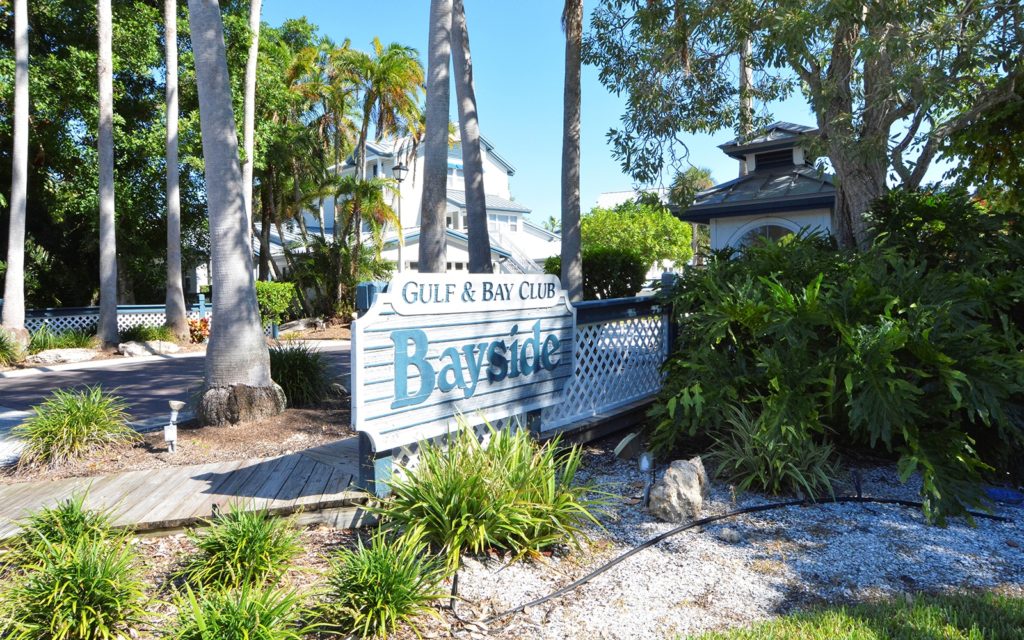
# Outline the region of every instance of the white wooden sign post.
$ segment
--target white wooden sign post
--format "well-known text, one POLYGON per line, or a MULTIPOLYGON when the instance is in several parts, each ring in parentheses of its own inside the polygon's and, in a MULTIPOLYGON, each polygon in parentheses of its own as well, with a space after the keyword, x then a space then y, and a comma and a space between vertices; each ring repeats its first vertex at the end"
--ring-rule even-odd
POLYGON ((408 445, 445 435, 464 425, 480 425, 556 404, 573 369, 575 312, 556 276, 420 274, 399 274, 352 325, 352 426, 360 433, 363 483, 379 483, 389 477, 392 452, 408 445))

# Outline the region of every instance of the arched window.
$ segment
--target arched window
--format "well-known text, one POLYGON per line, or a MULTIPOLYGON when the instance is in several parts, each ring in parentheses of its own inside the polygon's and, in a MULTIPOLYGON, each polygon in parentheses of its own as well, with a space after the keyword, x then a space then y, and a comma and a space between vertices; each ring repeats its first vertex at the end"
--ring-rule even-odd
POLYGON ((738 244, 739 247, 746 247, 767 240, 774 242, 778 242, 785 237, 793 234, 793 231, 786 227, 775 224, 764 224, 749 230, 742 236, 738 244))

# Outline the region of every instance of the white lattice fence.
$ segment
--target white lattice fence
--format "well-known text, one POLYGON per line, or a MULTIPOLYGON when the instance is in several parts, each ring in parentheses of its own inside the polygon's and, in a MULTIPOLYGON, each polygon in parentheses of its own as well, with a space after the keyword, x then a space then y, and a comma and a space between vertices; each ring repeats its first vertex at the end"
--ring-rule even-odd
MULTIPOLYGON (((34 313, 30 310, 26 315, 25 324, 27 329, 31 332, 38 330, 41 326, 46 325, 53 331, 58 333, 70 330, 84 330, 95 331, 98 323, 98 309, 85 308, 73 311, 49 310, 34 313)), ((118 331, 137 326, 162 326, 165 321, 165 314, 162 308, 139 310, 118 310, 118 331)), ((189 319, 197 319, 204 316, 198 309, 192 309, 187 314, 189 319)), ((211 307, 207 306, 205 310, 205 317, 211 317, 211 307)))
POLYGON ((655 306, 655 314, 577 325, 576 334, 575 373, 566 385, 562 402, 544 409, 541 415, 541 432, 558 429, 652 396, 660 391, 662 379, 661 367, 668 354, 668 321, 655 306))

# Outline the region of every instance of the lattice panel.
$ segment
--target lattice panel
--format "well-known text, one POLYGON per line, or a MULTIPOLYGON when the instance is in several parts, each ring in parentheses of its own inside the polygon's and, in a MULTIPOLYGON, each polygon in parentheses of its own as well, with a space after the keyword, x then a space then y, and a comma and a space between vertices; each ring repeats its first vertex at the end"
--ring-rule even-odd
POLYGON ((541 432, 568 425, 656 394, 661 388, 662 376, 660 368, 668 354, 668 327, 665 317, 659 314, 577 326, 576 338, 575 373, 567 383, 563 393, 563 402, 544 409, 541 415, 541 432))
MULTIPOLYGON (((391 472, 393 476, 401 477, 407 471, 415 468, 418 463, 422 442, 416 442, 391 449, 391 472)), ((471 427, 480 443, 485 447, 489 446, 490 436, 490 430, 485 423, 471 427)), ((491 425, 497 428, 524 428, 522 421, 519 416, 513 416, 499 424, 491 425)), ((447 447, 448 433, 426 441, 435 446, 447 447)))

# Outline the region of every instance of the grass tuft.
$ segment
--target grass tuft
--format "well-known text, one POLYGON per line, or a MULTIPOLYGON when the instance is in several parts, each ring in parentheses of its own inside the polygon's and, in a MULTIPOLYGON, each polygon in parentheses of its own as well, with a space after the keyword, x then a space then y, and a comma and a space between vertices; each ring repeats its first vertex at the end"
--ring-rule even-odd
POLYGON ((309 612, 303 607, 300 595, 296 592, 243 585, 235 590, 206 590, 197 594, 187 586, 184 594, 179 594, 176 599, 178 618, 174 630, 169 636, 175 640, 300 640, 316 629, 300 624, 309 612))
POLYGON ((225 514, 207 522, 209 526, 202 530, 192 530, 188 534, 197 547, 197 552, 190 558, 179 575, 193 585, 235 588, 245 585, 258 585, 277 582, 287 570, 289 562, 300 553, 299 534, 289 519, 276 517, 264 511, 247 511, 233 505, 225 514))
POLYGON ((300 343, 283 343, 270 348, 271 377, 284 391, 289 405, 297 407, 316 405, 324 401, 330 393, 330 377, 325 359, 319 351, 300 343))
POLYGON ((73 329, 56 332, 51 329, 48 324, 42 324, 36 331, 31 334, 28 349, 29 353, 33 354, 53 349, 88 348, 95 346, 96 340, 95 332, 87 329, 73 329))
POLYGON ((133 325, 135 326, 127 327, 119 332, 119 339, 121 343, 132 341, 139 342, 159 341, 170 342, 175 342, 175 337, 171 328, 167 326, 133 325))
POLYGON ((105 447, 132 444, 140 439, 139 434, 127 424, 127 406, 121 398, 107 393, 101 387, 97 386, 78 390, 69 391, 58 389, 40 405, 33 407, 34 415, 12 429, 12 436, 25 440, 25 446, 19 464, 24 465, 46 464, 56 466, 105 447))
POLYGON ((18 362, 21 358, 21 349, 17 341, 8 333, 0 328, 0 366, 9 366, 18 362))
POLYGON ((399 537, 389 537, 386 532, 379 532, 373 536, 369 547, 363 545, 361 539, 356 549, 343 549, 339 551, 328 580, 327 602, 324 607, 323 616, 330 625, 345 634, 355 634, 361 637, 385 637, 400 624, 408 625, 418 635, 415 619, 424 615, 438 616, 437 610, 430 605, 448 594, 440 586, 446 575, 445 565, 442 559, 430 553, 421 528, 416 528, 399 537))
POLYGON ((17 568, 30 564, 32 560, 47 552, 50 547, 57 545, 72 546, 84 541, 99 542, 119 537, 113 527, 113 517, 110 511, 87 510, 84 505, 87 493, 74 494, 53 506, 42 508, 34 512, 20 522, 20 532, 7 542, 2 564, 17 568))

